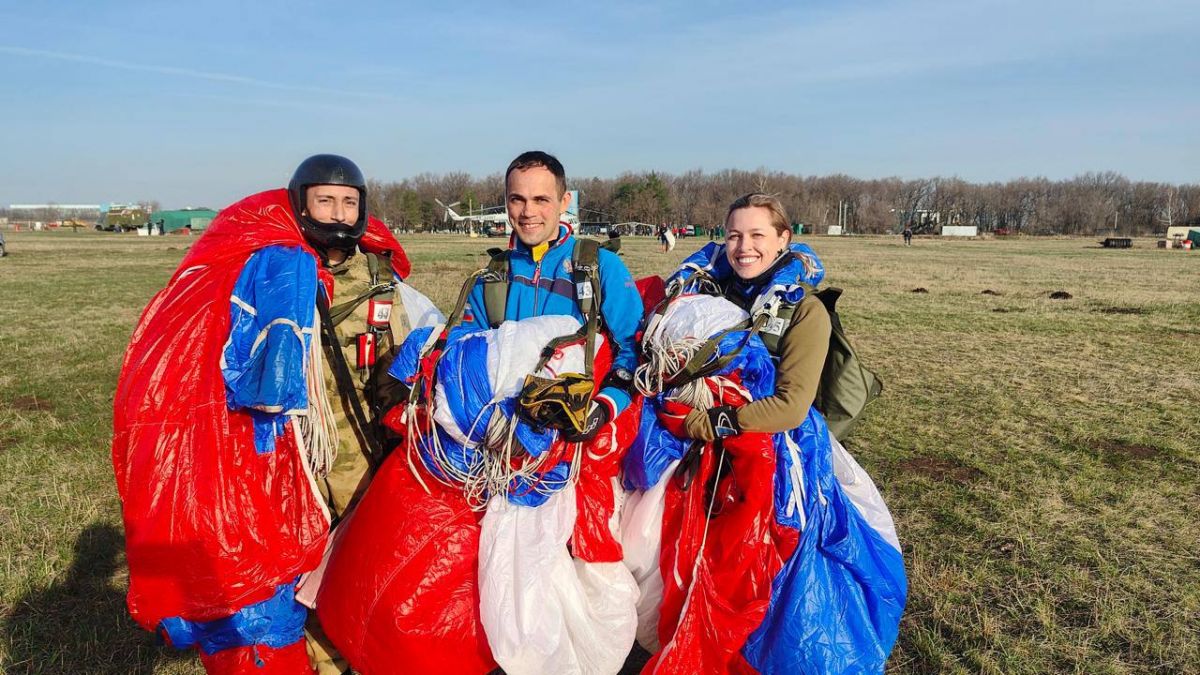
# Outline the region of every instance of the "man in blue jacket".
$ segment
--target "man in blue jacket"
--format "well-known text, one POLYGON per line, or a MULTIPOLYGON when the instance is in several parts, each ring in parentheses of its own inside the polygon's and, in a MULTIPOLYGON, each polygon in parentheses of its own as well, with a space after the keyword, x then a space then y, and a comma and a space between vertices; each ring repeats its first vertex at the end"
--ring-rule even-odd
MULTIPOLYGON (((578 299, 572 261, 575 239, 570 227, 559 220, 570 204, 572 196, 567 192, 564 166, 552 155, 539 151, 527 151, 511 162, 505 176, 507 213, 514 232, 510 242, 508 274, 509 284, 504 320, 516 320, 545 315, 569 315, 585 321, 578 299)), ((564 433, 568 440, 579 441, 591 439, 600 428, 619 414, 630 404, 633 372, 637 364, 635 334, 643 314, 642 302, 630 273, 616 253, 601 249, 598 260, 600 291, 599 320, 612 347, 613 359, 612 366, 591 406, 582 432, 564 433)), ((470 293, 462 324, 483 329, 488 328, 483 281, 478 281, 470 293)))

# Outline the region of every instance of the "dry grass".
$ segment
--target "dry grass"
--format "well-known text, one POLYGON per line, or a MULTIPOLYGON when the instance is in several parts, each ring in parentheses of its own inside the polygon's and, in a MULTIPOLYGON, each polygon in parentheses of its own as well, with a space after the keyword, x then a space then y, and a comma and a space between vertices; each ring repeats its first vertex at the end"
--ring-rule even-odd
MULTIPOLYGON (((1196 413, 1200 387, 1200 255, 1153 249, 1147 240, 1128 251, 1101 250, 1090 240, 918 241, 911 249, 885 238, 808 238, 829 268, 829 283, 847 289, 841 309, 844 323, 864 359, 880 372, 888 387, 848 445, 881 486, 897 520, 910 574, 911 598, 890 670, 895 673, 1200 672, 1200 437, 1196 413), (1073 295, 1068 301, 1048 299, 1058 289, 1073 295)), ((0 260, 0 651, 3 672, 199 672, 196 662, 156 648, 124 615, 120 521, 109 461, 110 403, 122 351, 141 308, 172 272, 188 240, 92 234, 9 234, 11 257, 0 260)), ((501 241, 428 236, 405 240, 416 270, 411 282, 445 308, 453 302, 462 278, 485 258, 478 252, 501 241)), ((667 271, 699 243, 687 240, 665 256, 647 239, 626 241, 625 258, 636 276, 667 271)))

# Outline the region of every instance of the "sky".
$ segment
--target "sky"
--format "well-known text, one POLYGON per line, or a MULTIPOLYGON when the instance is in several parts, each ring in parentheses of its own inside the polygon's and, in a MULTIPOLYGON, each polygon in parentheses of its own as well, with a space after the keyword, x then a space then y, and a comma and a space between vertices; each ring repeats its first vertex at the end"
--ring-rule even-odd
POLYGON ((285 185, 297 163, 313 153, 332 152, 352 158, 368 177, 390 182, 423 172, 495 175, 520 151, 542 148, 559 156, 571 176, 616 176, 627 171, 762 169, 808 175, 846 174, 862 178, 952 176, 983 183, 1033 175, 1063 180, 1087 171, 1117 171, 1134 180, 1200 183, 1200 3, 1195 0, 863 0, 760 3, 714 1, 565 3, 286 2, 282 0, 188 3, 118 1, 49 3, 0 1, 0 204, 159 201, 165 208, 226 205, 252 192, 285 185))

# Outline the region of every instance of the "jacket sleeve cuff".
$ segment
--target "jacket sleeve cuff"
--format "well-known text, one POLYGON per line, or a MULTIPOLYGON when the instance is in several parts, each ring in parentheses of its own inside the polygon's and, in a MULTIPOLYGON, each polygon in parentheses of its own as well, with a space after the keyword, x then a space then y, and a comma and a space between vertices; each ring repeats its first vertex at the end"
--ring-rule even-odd
POLYGON ((629 406, 631 400, 628 394, 619 388, 613 387, 604 387, 594 398, 595 401, 605 406, 609 409, 610 419, 614 419, 629 406))

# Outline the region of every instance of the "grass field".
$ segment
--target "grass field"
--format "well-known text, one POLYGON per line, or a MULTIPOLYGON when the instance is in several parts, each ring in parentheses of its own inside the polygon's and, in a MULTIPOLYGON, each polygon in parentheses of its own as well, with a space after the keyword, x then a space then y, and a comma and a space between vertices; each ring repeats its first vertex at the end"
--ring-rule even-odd
MULTIPOLYGON (((886 391, 847 445, 878 483, 897 521, 909 571, 910 599, 890 673, 1200 673, 1200 254, 1157 250, 1141 239, 1131 251, 1101 250, 1090 239, 947 241, 920 239, 909 249, 890 238, 808 238, 828 267, 827 283, 847 289, 840 308, 847 330, 863 358, 886 381, 886 391), (1073 298, 1050 300, 1059 289, 1073 298)), ((158 648, 125 617, 121 524, 109 457, 112 394, 124 346, 145 302, 167 281, 189 240, 80 233, 9 234, 9 257, 0 260, 0 672, 10 673, 196 673, 199 663, 158 648)), ((425 235, 403 240, 415 265, 411 283, 446 308, 490 241, 425 235)), ((624 256, 635 276, 666 272, 699 244, 688 240, 665 256, 646 238, 626 242, 624 256)))

